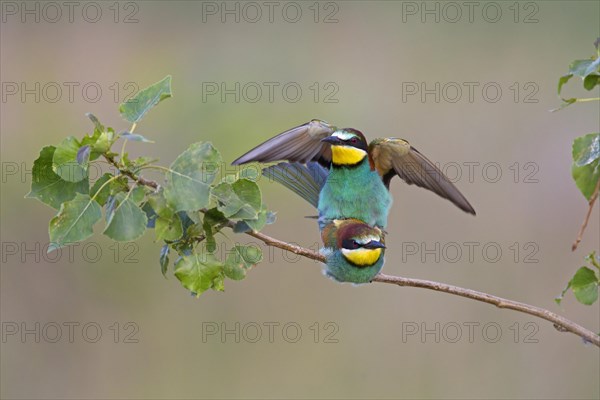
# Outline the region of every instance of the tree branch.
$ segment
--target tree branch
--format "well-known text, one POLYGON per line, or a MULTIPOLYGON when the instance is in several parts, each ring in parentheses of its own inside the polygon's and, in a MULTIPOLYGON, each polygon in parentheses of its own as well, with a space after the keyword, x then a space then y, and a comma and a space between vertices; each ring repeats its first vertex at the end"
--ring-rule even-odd
POLYGON ((379 273, 374 279, 373 282, 387 283, 404 286, 423 288, 447 293, 494 305, 500 308, 510 309, 532 315, 546 320, 553 323, 554 327, 560 331, 567 331, 575 334, 581 337, 584 341, 592 343, 600 348, 600 336, 593 332, 563 317, 548 310, 535 306, 503 298, 477 291, 437 282, 432 281, 391 276, 379 273))
MULTIPOLYGON (((584 341, 592 343, 600 348, 600 336, 593 332, 563 317, 548 310, 538 307, 519 302, 498 297, 490 294, 433 281, 393 276, 380 273, 373 279, 373 282, 385 283, 403 286, 422 288, 451 294, 494 305, 500 308, 504 308, 514 310, 541 318, 553 323, 555 328, 561 331, 567 331, 575 334, 581 337, 584 341)), ((262 241, 267 245, 272 246, 295 253, 316 261, 325 262, 325 257, 320 254, 304 248, 281 241, 259 232, 248 232, 246 233, 262 241)))
POLYGON ((593 209, 594 204, 598 197, 600 188, 600 178, 596 185, 593 193, 589 201, 589 207, 586 216, 580 229, 577 237, 575 241, 572 246, 572 251, 575 251, 582 239, 583 234, 586 228, 593 209))
MULTIPOLYGON (((373 280, 373 282, 392 284, 402 286, 422 288, 455 295, 505 308, 528 314, 552 322, 557 330, 571 332, 580 337, 585 341, 600 347, 600 336, 593 332, 561 316, 545 309, 481 292, 433 281, 393 276, 380 273, 373 280)), ((279 240, 257 231, 248 231, 247 234, 261 241, 267 245, 285 250, 325 264, 326 259, 323 255, 308 249, 279 240)), ((156 182, 147 180, 128 170, 120 169, 116 161, 111 157, 104 157, 123 174, 137 182, 155 189, 159 186, 156 182)), ((590 200, 590 210, 593 205, 592 200, 598 197, 598 184, 594 195, 590 200)), ((224 225, 232 229, 235 225, 234 221, 229 221, 224 225)))
POLYGON ((279 240, 271 237, 260 232, 252 231, 247 232, 247 234, 256 238, 264 242, 266 245, 275 247, 286 250, 298 255, 324 263, 326 260, 324 256, 311 250, 295 245, 285 242, 279 240))
POLYGON ((136 182, 142 185, 150 187, 156 190, 159 186, 158 183, 150 180, 147 180, 140 176, 135 175, 133 172, 127 169, 120 167, 118 163, 114 159, 114 157, 109 155, 103 154, 104 158, 112 165, 121 173, 136 182))

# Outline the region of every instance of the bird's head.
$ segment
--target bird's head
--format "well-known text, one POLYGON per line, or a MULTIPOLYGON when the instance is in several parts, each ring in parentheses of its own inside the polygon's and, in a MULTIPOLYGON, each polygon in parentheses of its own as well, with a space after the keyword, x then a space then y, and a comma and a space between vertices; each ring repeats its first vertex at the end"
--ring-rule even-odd
POLYGON ((338 229, 337 245, 343 256, 348 262, 358 267, 367 267, 375 264, 382 256, 385 248, 385 244, 382 231, 380 229, 371 227, 363 222, 352 220, 345 220, 338 229))
POLYGON ((328 143, 331 145, 332 155, 332 162, 336 165, 348 166, 357 164, 364 160, 368 154, 368 144, 363 134, 358 130, 350 128, 343 128, 335 131, 332 135, 322 139, 322 142, 328 143))

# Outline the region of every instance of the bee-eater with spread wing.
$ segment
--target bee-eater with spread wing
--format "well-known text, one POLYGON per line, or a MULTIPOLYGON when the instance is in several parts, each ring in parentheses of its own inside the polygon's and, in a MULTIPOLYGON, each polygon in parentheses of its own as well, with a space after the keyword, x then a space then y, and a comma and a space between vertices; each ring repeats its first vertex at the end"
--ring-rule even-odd
POLYGON ((323 121, 314 120, 286 131, 266 141, 235 160, 232 164, 237 165, 255 161, 260 162, 288 161, 302 163, 316 162, 330 170, 318 198, 319 224, 321 230, 333 220, 350 219, 357 219, 373 227, 385 228, 392 200, 389 190, 390 180, 397 175, 409 184, 414 184, 432 191, 442 197, 447 199, 464 211, 474 215, 475 211, 466 199, 449 179, 430 161, 405 140, 396 138, 378 138, 368 144, 363 134, 358 130, 350 128, 339 129, 323 121))

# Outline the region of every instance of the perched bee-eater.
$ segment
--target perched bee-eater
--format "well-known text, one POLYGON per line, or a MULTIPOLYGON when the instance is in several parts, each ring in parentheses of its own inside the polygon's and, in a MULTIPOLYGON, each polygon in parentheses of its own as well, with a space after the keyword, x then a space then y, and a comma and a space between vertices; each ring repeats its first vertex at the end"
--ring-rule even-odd
POLYGON ((369 283, 381 269, 384 263, 384 257, 385 245, 382 231, 378 228, 370 226, 361 221, 353 219, 335 220, 325 225, 321 233, 323 242, 322 254, 326 257, 326 265, 325 274, 338 282, 369 283))
POLYGON ((385 228, 392 200, 389 191, 389 185, 392 178, 397 175, 409 184, 413 184, 428 189, 449 200, 465 212, 475 214, 474 209, 449 179, 430 161, 405 140, 396 138, 385 138, 375 139, 369 145, 361 132, 351 128, 339 129, 323 121, 313 120, 307 123, 283 132, 251 150, 236 160, 232 164, 237 165, 254 161, 269 162, 285 160, 302 163, 314 161, 329 169, 327 179, 320 193, 318 202, 319 224, 321 229, 333 220, 353 218, 360 220, 371 226, 385 228))
MULTIPOLYGON (((376 227, 372 227, 357 219, 331 220, 322 227, 321 234, 323 245, 321 252, 326 258, 325 274, 338 282, 349 282, 357 284, 370 282, 381 269, 384 263, 384 254, 385 248, 383 231, 376 227)), ((281 163, 263 169, 263 175, 280 183, 299 195, 315 207, 317 207, 319 200, 319 195, 327 179, 328 171, 316 162, 310 162, 305 165, 298 163, 281 163)))

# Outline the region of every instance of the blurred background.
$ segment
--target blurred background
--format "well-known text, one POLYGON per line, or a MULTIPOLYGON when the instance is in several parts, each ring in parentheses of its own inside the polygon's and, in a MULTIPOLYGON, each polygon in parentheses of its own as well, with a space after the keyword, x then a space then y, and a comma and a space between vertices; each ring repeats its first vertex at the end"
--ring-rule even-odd
MULTIPOLYGON (((158 264, 159 247, 150 231, 135 244, 115 244, 101 234, 101 223, 90 240, 58 255, 46 255, 48 222, 55 212, 40 202, 23 198, 30 186, 32 165, 43 145, 56 144, 69 134, 80 137, 93 127, 83 113, 92 112, 104 123, 120 131, 129 127, 118 114, 118 104, 136 91, 172 74, 174 95, 148 114, 136 130, 157 143, 130 143, 130 154, 156 156, 167 166, 194 141, 212 141, 228 162, 275 134, 314 118, 362 130, 368 138, 398 135, 440 165, 476 208, 478 216, 471 217, 435 195, 397 180, 392 185, 394 204, 388 228, 385 273, 445 282, 540 306, 561 314, 596 332, 600 330, 599 306, 581 306, 569 292, 560 307, 553 301, 600 240, 597 205, 578 251, 570 250, 588 207, 570 175, 572 139, 599 129, 598 103, 579 104, 553 114, 548 111, 561 105, 555 87, 571 61, 594 55, 593 42, 600 34, 598 1, 473 2, 471 7, 459 2, 178 2, 156 1, 76 3, 2 2, 1 49, 2 262, 0 280, 2 333, 0 395, 5 398, 490 398, 597 399, 600 395, 600 358, 598 349, 535 318, 442 293, 377 284, 358 287, 338 284, 323 277, 319 264, 263 246, 266 259, 241 282, 226 281, 225 293, 207 292, 198 299, 190 295, 170 272, 165 280, 158 264)), ((320 238, 310 205, 278 185, 262 179, 263 199, 279 218, 264 230, 269 235, 316 249, 320 238)), ((565 97, 594 97, 582 89, 575 78, 565 88, 565 97)), ((250 242, 245 236, 228 233, 227 245, 250 242)))

